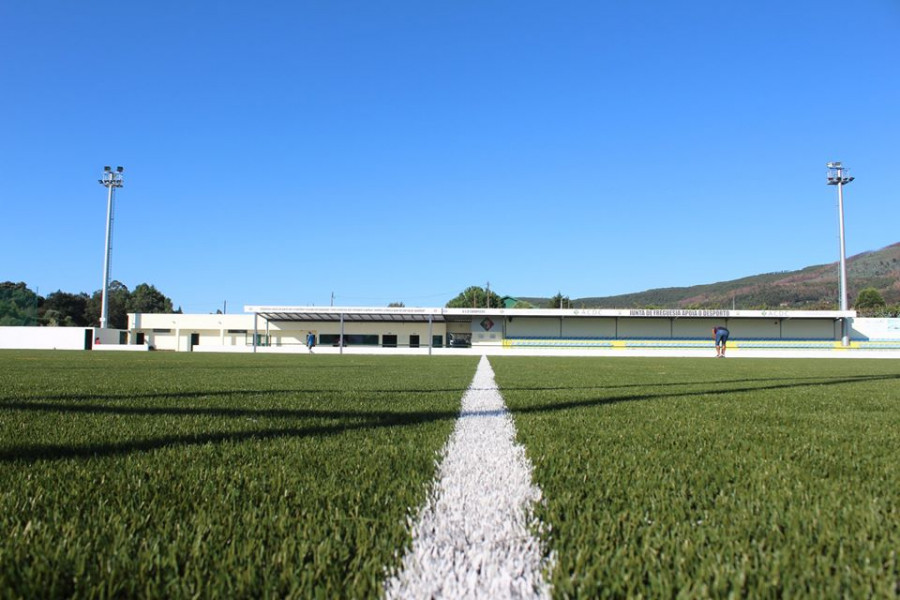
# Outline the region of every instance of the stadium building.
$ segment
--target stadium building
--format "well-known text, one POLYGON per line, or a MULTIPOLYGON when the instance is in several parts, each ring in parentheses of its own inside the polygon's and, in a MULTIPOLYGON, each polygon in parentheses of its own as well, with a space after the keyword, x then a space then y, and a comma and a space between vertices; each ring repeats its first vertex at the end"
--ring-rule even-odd
POLYGON ((731 331, 728 348, 743 356, 777 356, 776 350, 803 351, 803 356, 823 355, 872 356, 900 358, 900 318, 858 318, 853 311, 633 309, 550 309, 280 306, 245 306, 243 314, 129 314, 128 330, 93 327, 0 327, 0 349, 50 349, 138 351, 151 349, 186 352, 306 352, 308 336, 314 337, 317 352, 436 354, 470 353, 489 354, 645 354, 682 356, 705 355, 713 346, 711 329, 723 325, 731 331), (845 324, 849 333, 847 346, 843 345, 842 332, 845 324))
POLYGON ((711 328, 724 325, 731 331, 731 348, 840 348, 842 320, 847 319, 851 329, 851 348, 900 348, 900 319, 857 319, 855 311, 824 311, 640 309, 552 309, 270 306, 244 306, 245 314, 129 314, 128 342, 161 350, 235 352, 305 352, 309 333, 314 336, 318 350, 332 349, 336 352, 381 348, 414 353, 450 352, 462 348, 498 351, 537 348, 594 348, 599 349, 658 348, 707 348, 711 346, 711 328))

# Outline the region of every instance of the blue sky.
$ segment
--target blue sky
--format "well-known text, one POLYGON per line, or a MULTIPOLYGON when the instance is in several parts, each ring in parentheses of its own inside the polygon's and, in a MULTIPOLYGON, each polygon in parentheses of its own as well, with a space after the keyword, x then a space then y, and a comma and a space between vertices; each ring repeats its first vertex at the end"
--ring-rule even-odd
POLYGON ((900 3, 895 0, 758 2, 330 1, 83 3, 60 1, 0 2, 0 215, 0 280, 24 281, 43 295, 59 290, 91 293, 101 287, 107 191, 97 183, 104 165, 125 165, 125 186, 117 195, 112 276, 130 287, 150 282, 188 312, 241 311, 244 304, 324 304, 355 305, 440 306, 468 285, 485 285, 503 295, 585 297, 706 283, 836 261, 839 253, 836 192, 825 184, 825 162, 840 159, 858 179, 844 189, 848 255, 900 242, 897 225, 900 148, 900 3))

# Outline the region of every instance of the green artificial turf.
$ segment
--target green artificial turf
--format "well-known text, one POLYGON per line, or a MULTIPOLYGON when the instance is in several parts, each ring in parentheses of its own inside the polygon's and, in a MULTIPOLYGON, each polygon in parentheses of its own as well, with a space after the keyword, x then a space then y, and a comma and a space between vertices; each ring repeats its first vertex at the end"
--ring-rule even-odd
POLYGON ((477 358, 138 353, 28 352, 0 351, 0 597, 79 597, 366 597, 377 595, 386 569, 398 562, 398 553, 407 542, 409 509, 423 504, 437 454, 452 430, 462 395, 474 374, 477 358))
POLYGON ((551 577, 556 597, 803 597, 826 598, 897 597, 900 588, 900 367, 895 360, 744 360, 624 358, 543 358, 493 357, 491 363, 546 498, 538 513, 551 528, 547 538, 558 559, 551 577))

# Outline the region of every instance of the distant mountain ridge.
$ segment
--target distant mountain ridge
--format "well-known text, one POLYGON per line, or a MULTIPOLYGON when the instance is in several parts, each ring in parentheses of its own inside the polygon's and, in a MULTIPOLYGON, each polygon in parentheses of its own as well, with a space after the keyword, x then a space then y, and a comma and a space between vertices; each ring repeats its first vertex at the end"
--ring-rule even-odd
MULTIPOLYGON (((572 308, 633 308, 637 307, 682 308, 724 308, 751 309, 775 308, 798 309, 836 309, 839 305, 839 263, 833 263, 807 267, 799 270, 756 275, 728 281, 684 287, 661 288, 614 296, 571 299, 572 308)), ((900 303, 900 242, 878 250, 861 253, 847 259, 848 294, 851 308, 860 290, 867 288, 876 288, 888 304, 900 303)), ((546 306, 550 298, 518 297, 539 307, 546 306)))

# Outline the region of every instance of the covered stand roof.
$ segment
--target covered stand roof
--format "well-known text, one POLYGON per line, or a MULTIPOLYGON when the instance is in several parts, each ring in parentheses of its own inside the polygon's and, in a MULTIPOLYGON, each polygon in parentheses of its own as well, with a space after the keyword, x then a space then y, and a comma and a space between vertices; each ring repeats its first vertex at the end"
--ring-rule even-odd
MULTIPOLYGON (((329 312, 304 312, 265 311, 256 313, 267 321, 278 322, 319 322, 340 321, 343 315, 343 320, 349 322, 429 322, 429 315, 415 314, 371 313, 343 312, 339 311, 329 312)), ((445 321, 442 314, 432 315, 432 322, 441 322, 445 321)))
POLYGON ((325 321, 366 322, 444 322, 450 320, 463 320, 459 319, 446 318, 442 309, 428 308, 382 307, 307 307, 245 306, 245 312, 252 312, 269 321, 276 322, 321 322, 325 321))

